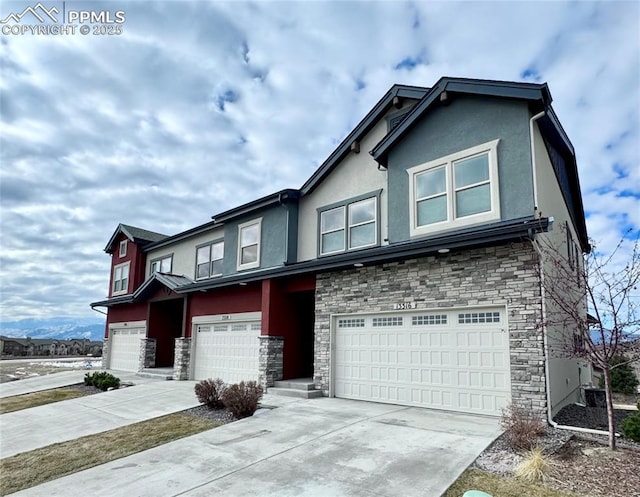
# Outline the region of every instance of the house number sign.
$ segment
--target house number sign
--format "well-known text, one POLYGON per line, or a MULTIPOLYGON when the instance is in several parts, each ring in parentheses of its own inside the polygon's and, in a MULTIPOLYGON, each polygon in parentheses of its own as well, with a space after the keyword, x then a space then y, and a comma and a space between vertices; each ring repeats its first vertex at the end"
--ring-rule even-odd
POLYGON ((417 304, 413 302, 408 302, 410 303, 395 303, 393 307, 394 310, 402 310, 417 309, 417 304))

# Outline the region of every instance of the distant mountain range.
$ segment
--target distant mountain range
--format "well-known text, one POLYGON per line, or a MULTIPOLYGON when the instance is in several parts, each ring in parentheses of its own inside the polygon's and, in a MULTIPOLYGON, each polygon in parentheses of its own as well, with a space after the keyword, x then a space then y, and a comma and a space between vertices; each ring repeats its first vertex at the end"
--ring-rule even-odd
POLYGON ((0 335, 17 338, 47 338, 62 339, 85 338, 95 341, 102 341, 104 336, 105 322, 106 321, 94 318, 55 318, 46 320, 26 319, 16 321, 0 322, 0 335))

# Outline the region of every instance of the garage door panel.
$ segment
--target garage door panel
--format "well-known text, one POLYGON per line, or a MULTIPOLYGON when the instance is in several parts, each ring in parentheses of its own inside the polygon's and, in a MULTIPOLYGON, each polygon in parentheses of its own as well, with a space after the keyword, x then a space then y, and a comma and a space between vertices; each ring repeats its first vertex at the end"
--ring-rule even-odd
POLYGON ((198 326, 196 330, 194 357, 194 379, 199 380, 210 378, 220 378, 227 383, 237 383, 241 381, 258 380, 258 372, 259 342, 260 327, 259 323, 242 322, 198 326))
POLYGON ((122 371, 136 372, 139 367, 141 339, 147 335, 143 327, 122 330, 118 329, 111 330, 110 336, 109 367, 111 369, 122 371))
POLYGON ((335 336, 334 373, 334 394, 339 397, 395 403, 497 415, 510 398, 510 383, 508 355, 508 334, 503 329, 502 312, 490 310, 465 310, 434 313, 407 313, 403 315, 350 317, 338 319, 335 336), (348 327, 357 322, 358 326, 348 327))

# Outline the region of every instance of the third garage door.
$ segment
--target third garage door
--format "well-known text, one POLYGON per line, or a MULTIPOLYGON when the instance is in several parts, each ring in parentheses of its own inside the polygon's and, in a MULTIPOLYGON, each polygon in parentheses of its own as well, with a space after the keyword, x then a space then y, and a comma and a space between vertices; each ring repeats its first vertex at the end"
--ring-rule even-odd
POLYGON ((333 362, 334 393, 336 397, 493 415, 501 415, 501 409, 510 401, 509 346, 507 326, 504 320, 504 309, 461 309, 449 311, 421 312, 417 311, 388 314, 340 316, 335 318, 335 346, 333 362))

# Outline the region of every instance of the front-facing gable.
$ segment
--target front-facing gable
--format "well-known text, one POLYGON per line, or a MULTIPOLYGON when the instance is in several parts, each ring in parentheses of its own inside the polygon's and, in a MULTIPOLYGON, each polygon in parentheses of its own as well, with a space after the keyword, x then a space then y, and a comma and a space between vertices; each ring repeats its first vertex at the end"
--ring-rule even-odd
MULTIPOLYGON (((499 162, 506 165, 500 171, 501 193, 505 194, 500 200, 502 212, 514 217, 523 215, 522 209, 539 216, 535 202, 535 197, 530 150, 533 130, 528 130, 529 122, 535 120, 540 130, 572 221, 576 229, 582 250, 588 253, 589 247, 574 150, 551 105, 552 99, 547 84, 508 82, 444 77, 439 80, 401 123, 381 140, 370 152, 377 163, 384 167, 404 165, 421 160, 425 162, 483 143, 487 140, 510 136, 509 143, 502 141, 498 149, 500 155, 499 162), (474 101, 490 102, 496 108, 484 112, 482 118, 478 120, 478 112, 469 104, 462 123, 460 116, 444 115, 453 113, 451 109, 460 110, 459 101, 469 102, 474 101), (520 109, 527 110, 527 118, 511 119, 503 114, 505 109, 519 105, 520 109), (507 160, 505 146, 522 157, 507 160), (475 144, 467 139, 475 135, 475 144), (429 130, 425 128, 429 120, 432 124, 429 130), (423 140, 429 141, 430 146, 426 145, 423 140)), ((403 238, 408 235, 401 225, 395 236, 403 238)), ((402 188, 401 180, 396 176, 396 188, 402 188)), ((395 211, 396 204, 389 209, 395 211)), ((408 208, 402 207, 401 214, 408 208)))

